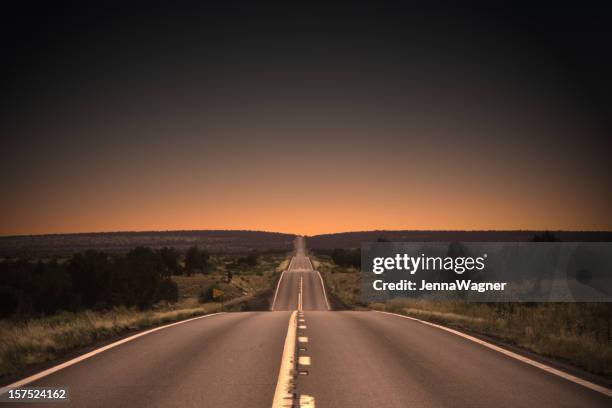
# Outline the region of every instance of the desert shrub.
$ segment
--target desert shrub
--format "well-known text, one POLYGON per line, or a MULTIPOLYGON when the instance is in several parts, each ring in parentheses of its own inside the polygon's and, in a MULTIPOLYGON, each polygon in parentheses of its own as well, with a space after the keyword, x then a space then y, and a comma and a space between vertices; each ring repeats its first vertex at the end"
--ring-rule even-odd
POLYGON ((96 305, 103 305, 112 303, 111 301, 113 274, 113 266, 107 254, 98 251, 90 250, 85 252, 75 254, 69 262, 68 269, 73 287, 73 294, 76 303, 86 308, 92 308, 96 305))
POLYGON ((162 247, 157 251, 160 257, 163 266, 162 271, 164 277, 168 277, 172 275, 177 275, 181 273, 179 261, 181 253, 176 249, 172 247, 162 247))
POLYGON ((105 309, 115 306, 136 306, 142 309, 147 308, 159 300, 175 301, 178 297, 178 287, 169 281, 168 273, 172 267, 171 262, 164 261, 162 252, 139 246, 124 255, 112 257, 102 252, 96 251, 87 251, 75 254, 65 263, 22 260, 6 260, 0 263, 0 316, 18 316, 49 315, 61 310, 74 311, 89 309, 105 309))
POLYGON ((178 301, 179 293, 178 287, 177 283, 169 279, 164 279, 160 282, 159 291, 159 299, 174 303, 178 301))
POLYGON ((114 278, 120 282, 119 295, 121 299, 121 303, 130 306, 137 306, 141 308, 150 307, 157 299, 158 290, 160 285, 163 266, 160 258, 150 248, 138 247, 127 253, 125 257, 120 258, 117 262, 117 273, 114 278))
POLYGON ((236 261, 238 265, 256 266, 258 263, 258 255, 253 253, 246 256, 240 257, 236 261))
POLYGON ((7 317, 15 313, 17 309, 19 303, 17 290, 15 288, 8 286, 0 286, 0 317, 7 317))
POLYGON ((347 267, 360 268, 361 266, 361 255, 360 250, 356 249, 346 250, 348 249, 334 249, 331 254, 331 258, 333 262, 339 266, 347 267))
POLYGON ((210 256, 206 250, 201 250, 196 246, 192 246, 186 251, 185 258, 185 271, 187 275, 190 275, 196 271, 201 271, 199 272, 205 273, 207 269, 209 261, 210 256))

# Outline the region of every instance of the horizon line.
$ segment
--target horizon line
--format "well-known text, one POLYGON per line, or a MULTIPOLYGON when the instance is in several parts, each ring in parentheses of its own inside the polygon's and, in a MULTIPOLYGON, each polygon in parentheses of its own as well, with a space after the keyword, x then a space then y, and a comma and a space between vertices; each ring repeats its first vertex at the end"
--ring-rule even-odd
POLYGON ((0 239, 12 238, 56 236, 65 235, 129 234, 150 233, 185 232, 246 232, 259 233, 278 234, 309 237, 329 235, 359 233, 382 232, 533 232, 582 233, 612 233, 612 230, 582 230, 560 229, 382 229, 360 230, 353 230, 321 233, 312 235, 296 233, 265 230, 249 229, 221 229, 214 228, 210 229, 177 229, 155 230, 120 230, 98 231, 41 233, 0 235, 0 239))

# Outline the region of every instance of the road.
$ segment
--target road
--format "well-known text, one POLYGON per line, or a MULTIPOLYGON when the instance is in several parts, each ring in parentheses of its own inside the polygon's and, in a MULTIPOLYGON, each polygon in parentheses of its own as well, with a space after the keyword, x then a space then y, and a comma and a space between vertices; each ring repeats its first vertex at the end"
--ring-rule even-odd
POLYGON ((329 311, 327 296, 319 274, 313 270, 306 253, 303 239, 297 239, 295 256, 279 281, 271 311, 217 314, 159 330, 95 355, 27 385, 30 386, 69 386, 72 402, 60 406, 92 407, 271 407, 274 401, 284 401, 285 405, 329 407, 610 407, 612 398, 441 329, 394 315, 363 311, 329 311), (292 376, 289 381, 284 381, 284 375, 292 376), (287 394, 295 398, 283 400, 287 394))
POLYGON ((610 407, 610 398, 484 347, 433 327, 396 316, 369 312, 308 312, 304 314, 307 328, 304 333, 308 338, 308 353, 311 357, 309 375, 298 379, 299 393, 314 395, 318 406, 323 407, 523 407, 610 407))
POLYGON ((301 299, 301 310, 307 311, 316 310, 329 310, 329 306, 321 276, 318 272, 313 270, 312 264, 310 260, 306 255, 305 240, 301 237, 296 240, 296 254, 291 260, 288 270, 284 272, 279 281, 275 297, 273 300, 272 309, 274 311, 298 310, 300 307, 299 303, 301 299))

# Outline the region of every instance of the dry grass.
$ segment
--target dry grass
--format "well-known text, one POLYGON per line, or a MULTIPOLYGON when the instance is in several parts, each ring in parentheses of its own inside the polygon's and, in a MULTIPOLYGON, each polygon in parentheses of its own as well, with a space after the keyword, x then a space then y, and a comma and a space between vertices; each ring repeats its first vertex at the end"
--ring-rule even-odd
POLYGON ((143 329, 210 313, 220 310, 220 305, 211 303, 191 308, 141 311, 123 308, 117 308, 104 313, 88 311, 77 313, 61 313, 48 318, 31 319, 24 322, 0 321, 0 376, 5 376, 16 372, 29 365, 49 361, 68 351, 93 344, 98 341, 129 332, 143 329))
POLYGON ((288 269, 290 261, 290 257, 285 259, 276 267, 276 272, 281 272, 287 269, 288 269))
POLYGON ((281 255, 266 255, 260 257, 258 265, 236 271, 231 281, 227 283, 225 274, 231 267, 231 257, 217 257, 215 269, 208 275, 196 274, 189 276, 173 276, 172 279, 178 284, 180 298, 176 304, 157 304, 150 310, 143 311, 121 307, 104 312, 87 311, 76 313, 63 312, 50 317, 29 319, 24 321, 0 320, 0 376, 7 376, 18 372, 28 366, 53 360, 70 351, 94 344, 100 341, 131 332, 218 311, 222 308, 218 303, 199 304, 198 297, 204 288, 215 285, 224 291, 224 301, 252 295, 269 287, 280 270, 288 265, 289 260, 281 255))
POLYGON ((359 271, 352 268, 341 268, 325 257, 311 257, 314 269, 320 272, 324 281, 326 288, 338 299, 347 306, 361 306, 360 295, 360 275, 359 271))
MULTIPOLYGON (((377 303, 366 305, 370 308, 398 313, 421 319, 468 330, 490 336, 545 356, 558 359, 597 374, 612 377, 612 304, 560 303, 540 303, 536 304, 514 303, 476 303, 404 299, 397 299, 384 303, 377 303)), ((336 265, 324 255, 313 260, 313 266, 321 272, 329 291, 348 306, 357 307, 364 306, 360 297, 360 273, 350 268, 343 268, 336 265)))
POLYGON ((594 373, 612 377, 612 345, 610 341, 611 305, 605 304, 580 304, 576 303, 504 304, 486 304, 403 299, 390 301, 386 304, 379 303, 370 305, 374 309, 390 311, 425 320, 453 326, 492 336, 546 356, 557 358, 594 373))
POLYGON ((241 297, 254 295, 263 290, 269 288, 277 275, 277 272, 288 265, 289 260, 286 256, 274 254, 260 255, 257 265, 253 266, 236 267, 235 262, 236 256, 220 255, 214 255, 212 262, 212 270, 208 275, 196 274, 189 276, 173 276, 172 278, 178 285, 180 298, 179 303, 188 305, 193 304, 193 299, 197 299, 200 293, 208 287, 215 286, 224 292, 224 302, 241 297), (227 271, 233 272, 232 280, 227 282, 227 271))

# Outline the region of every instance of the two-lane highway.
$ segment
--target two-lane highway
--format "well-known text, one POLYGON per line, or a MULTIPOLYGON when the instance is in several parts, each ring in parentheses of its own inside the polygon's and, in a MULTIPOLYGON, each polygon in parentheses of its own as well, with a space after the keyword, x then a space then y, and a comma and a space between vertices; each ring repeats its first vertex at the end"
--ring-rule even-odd
POLYGON ((66 386, 70 388, 71 402, 62 406, 89 407, 277 407, 283 406, 328 407, 609 407, 612 403, 609 390, 526 361, 457 333, 400 316, 368 311, 330 311, 327 296, 320 274, 314 270, 306 254, 304 238, 297 238, 296 254, 278 282, 270 312, 225 313, 196 319, 159 330, 107 350, 31 382, 27 386, 66 386))
POLYGON ((312 269, 312 264, 306 255, 305 242, 301 238, 296 241, 296 255, 279 283, 274 310, 303 310, 298 316, 296 370, 302 374, 296 376, 294 392, 299 403, 301 394, 308 396, 308 403, 321 407, 597 407, 609 406, 612 402, 610 397, 466 339, 432 326, 398 316, 374 312, 329 311, 328 301, 320 274, 312 269))
POLYGON ((296 238, 296 254, 291 260, 288 270, 281 275, 271 309, 274 311, 293 310, 329 310, 329 305, 324 286, 320 273, 314 270, 310 259, 306 256, 305 241, 303 237, 296 238))

